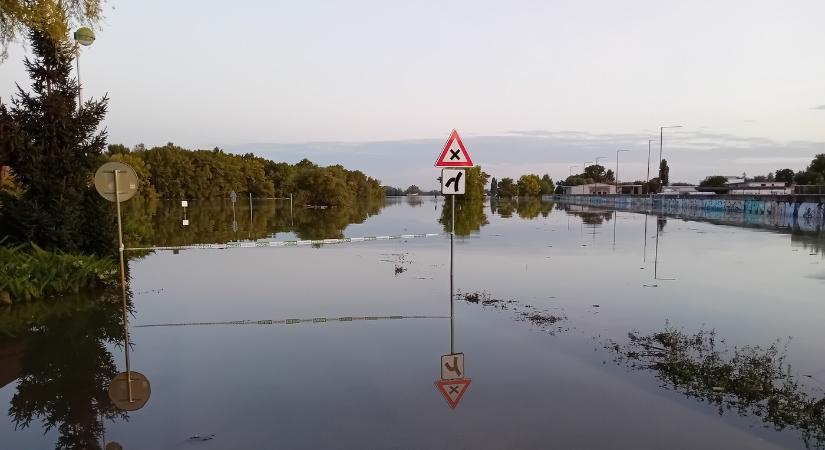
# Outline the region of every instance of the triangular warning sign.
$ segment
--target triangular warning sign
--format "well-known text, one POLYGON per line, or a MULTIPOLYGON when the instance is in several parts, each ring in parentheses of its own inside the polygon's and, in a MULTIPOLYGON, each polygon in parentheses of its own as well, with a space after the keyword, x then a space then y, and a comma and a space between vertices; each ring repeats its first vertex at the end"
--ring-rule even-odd
POLYGON ((434 165, 437 167, 473 167, 474 165, 471 158, 458 134, 457 130, 452 130, 450 135, 441 154, 434 165))
POLYGON ((471 382, 471 379, 458 379, 456 380, 442 380, 434 382, 436 387, 442 394, 447 401, 451 408, 455 409, 458 405, 464 394, 468 388, 471 382))

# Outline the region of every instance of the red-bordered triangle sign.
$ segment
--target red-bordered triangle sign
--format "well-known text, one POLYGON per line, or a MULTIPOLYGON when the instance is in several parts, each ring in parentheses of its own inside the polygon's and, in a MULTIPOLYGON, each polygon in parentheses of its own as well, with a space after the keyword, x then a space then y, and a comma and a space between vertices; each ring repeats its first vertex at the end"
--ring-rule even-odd
POLYGON ((468 388, 471 382, 471 379, 457 379, 455 380, 441 380, 435 382, 435 386, 444 397, 452 409, 455 409, 458 405, 464 394, 468 388))
POLYGON ((435 164, 436 167, 473 167, 474 165, 471 158, 464 145, 456 129, 452 131, 440 155, 435 164))

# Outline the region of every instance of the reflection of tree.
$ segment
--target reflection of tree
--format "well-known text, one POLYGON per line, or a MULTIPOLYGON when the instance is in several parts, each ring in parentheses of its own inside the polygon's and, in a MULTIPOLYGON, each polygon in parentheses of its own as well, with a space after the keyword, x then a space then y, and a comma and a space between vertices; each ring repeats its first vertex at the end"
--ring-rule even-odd
POLYGON ((805 393, 786 363, 787 346, 780 351, 778 342, 767 348, 745 346, 731 351, 720 348, 714 331, 702 331, 693 335, 668 327, 664 331, 645 336, 629 333, 627 344, 610 343, 608 347, 618 355, 617 361, 626 363, 629 367, 655 371, 657 377, 679 392, 717 406, 720 415, 734 409, 741 415, 751 414, 759 417, 779 430, 793 428, 801 431, 807 447, 825 448, 825 398, 817 399, 805 393))
POLYGON ((557 208, 562 209, 568 214, 581 218, 582 222, 589 225, 600 225, 607 221, 613 220, 613 211, 607 211, 589 208, 585 206, 566 204, 558 204, 557 208))
POLYGON ((24 335, 27 350, 22 359, 22 372, 8 412, 17 427, 26 429, 34 419, 42 420, 46 431, 57 427, 59 434, 56 448, 100 448, 99 439, 103 431, 102 419, 126 418, 125 414, 116 410, 109 400, 107 390, 109 382, 117 373, 112 355, 107 351, 106 344, 120 342, 123 337, 120 303, 105 293, 103 299, 65 299, 60 301, 72 302, 72 309, 59 309, 40 317, 39 322, 24 335))
POLYGON ((553 207, 553 203, 542 201, 540 198, 531 197, 527 198, 520 198, 516 205, 517 212, 520 217, 526 219, 534 219, 540 215, 546 218, 549 214, 553 207))
MULTIPOLYGON (((480 167, 466 168, 466 194, 456 196, 455 203, 456 210, 455 219, 455 233, 460 236, 466 236, 480 230, 481 226, 488 224, 487 218, 484 211, 485 188, 489 175, 483 172, 480 167)), ((445 201, 439 221, 448 233, 451 229, 452 200, 445 196, 445 201)))
POLYGON ((202 243, 221 243, 242 239, 257 239, 269 237, 276 233, 294 231, 300 239, 317 239, 341 237, 343 229, 350 224, 363 222, 366 218, 379 212, 384 205, 384 198, 373 200, 360 200, 350 206, 332 207, 324 209, 314 209, 295 206, 291 215, 288 201, 274 200, 255 201, 250 224, 249 203, 239 199, 235 206, 234 216, 237 223, 237 232, 232 228, 233 212, 232 203, 226 199, 218 200, 190 201, 187 210, 188 226, 182 226, 183 211, 178 202, 163 202, 141 201, 124 203, 124 239, 126 246, 179 245, 202 243))

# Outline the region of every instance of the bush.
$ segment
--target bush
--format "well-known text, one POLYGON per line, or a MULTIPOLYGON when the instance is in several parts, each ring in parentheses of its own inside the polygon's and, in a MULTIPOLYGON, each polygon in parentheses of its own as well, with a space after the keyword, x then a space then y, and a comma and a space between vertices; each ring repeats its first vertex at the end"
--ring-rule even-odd
POLYGON ((51 252, 42 249, 34 244, 9 247, 0 245, 0 303, 6 304, 27 302, 58 295, 76 294, 88 289, 115 287, 118 282, 118 271, 116 263, 111 259, 85 255, 68 254, 60 251, 51 252))

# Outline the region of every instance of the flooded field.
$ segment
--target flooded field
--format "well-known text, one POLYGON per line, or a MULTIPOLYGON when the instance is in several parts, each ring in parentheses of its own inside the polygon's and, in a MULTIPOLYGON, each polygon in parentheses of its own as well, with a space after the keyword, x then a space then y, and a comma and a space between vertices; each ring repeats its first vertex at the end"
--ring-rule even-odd
POLYGON ((825 235, 819 227, 774 227, 726 218, 712 222, 538 201, 484 203, 483 212, 456 212, 454 350, 465 354, 465 373, 473 381, 454 410, 432 384, 440 378, 441 356, 450 352, 450 242, 442 198, 388 198, 385 204, 366 204, 350 209, 308 209, 279 200, 255 201, 252 213, 244 202, 190 202, 186 212, 190 225, 182 227, 183 211, 176 203, 128 204, 127 247, 179 246, 249 240, 260 242, 376 237, 383 239, 325 245, 129 252, 131 368, 151 381, 151 397, 143 409, 127 413, 114 409, 106 393, 110 379, 125 369, 120 297, 63 299, 52 306, 37 303, 0 311, 0 403, 8 408, 7 420, 0 421, 0 448, 92 447, 115 441, 127 449, 228 448, 439 448, 780 449, 825 448, 825 252, 825 235))

